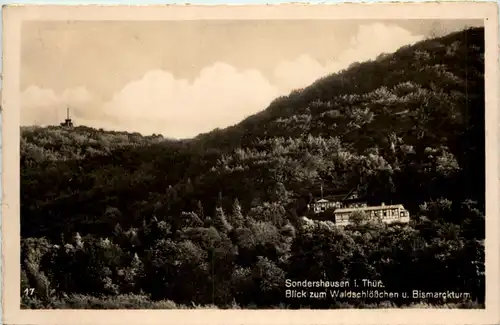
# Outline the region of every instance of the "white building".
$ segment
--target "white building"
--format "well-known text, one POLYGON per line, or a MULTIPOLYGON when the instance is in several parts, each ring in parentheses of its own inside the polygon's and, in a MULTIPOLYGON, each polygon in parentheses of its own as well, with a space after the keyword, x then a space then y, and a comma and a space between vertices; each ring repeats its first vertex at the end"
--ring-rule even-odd
POLYGON ((408 223, 410 220, 409 212, 401 204, 395 205, 383 205, 377 206, 362 207, 352 208, 347 208, 335 209, 334 214, 335 224, 343 226, 347 225, 351 223, 350 219, 351 215, 355 212, 361 212, 365 214, 368 219, 374 219, 379 220, 385 223, 389 223, 398 222, 408 223))

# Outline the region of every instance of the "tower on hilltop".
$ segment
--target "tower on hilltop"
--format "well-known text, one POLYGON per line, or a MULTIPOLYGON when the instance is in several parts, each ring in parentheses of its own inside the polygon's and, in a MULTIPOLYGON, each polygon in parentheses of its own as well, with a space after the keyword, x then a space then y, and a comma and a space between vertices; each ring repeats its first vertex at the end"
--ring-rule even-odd
POLYGON ((69 106, 67 109, 67 117, 63 123, 60 123, 61 126, 66 127, 73 127, 73 123, 69 115, 69 106))

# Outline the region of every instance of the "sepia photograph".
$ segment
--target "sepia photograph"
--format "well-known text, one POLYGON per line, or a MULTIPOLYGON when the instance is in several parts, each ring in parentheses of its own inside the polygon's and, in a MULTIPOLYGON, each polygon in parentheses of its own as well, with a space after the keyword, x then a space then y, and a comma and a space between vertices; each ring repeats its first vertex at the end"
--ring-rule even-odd
MULTIPOLYGON (((64 310, 276 310, 292 312, 306 310, 453 310, 486 312, 499 297, 487 295, 487 287, 499 285, 486 282, 487 257, 498 262, 498 240, 489 239, 498 232, 498 115, 497 44, 488 45, 487 37, 498 43, 497 14, 495 5, 464 5, 460 12, 436 4, 438 11, 410 5, 373 5, 373 14, 364 13, 362 5, 354 5, 350 16, 347 6, 283 6, 221 7, 214 6, 114 7, 69 7, 5 6, 4 24, 3 165, 3 250, 8 259, 3 281, 8 287, 12 319, 28 310, 44 310, 47 314, 64 310)), ((498 264, 488 272, 488 280, 498 279, 498 264)), ((63 321, 61 311, 52 320, 63 321)))

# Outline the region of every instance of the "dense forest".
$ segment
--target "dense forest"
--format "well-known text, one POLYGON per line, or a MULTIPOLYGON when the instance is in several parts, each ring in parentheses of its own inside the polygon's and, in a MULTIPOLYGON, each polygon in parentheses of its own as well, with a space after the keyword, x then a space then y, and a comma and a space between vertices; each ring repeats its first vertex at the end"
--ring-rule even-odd
POLYGON ((485 192, 484 127, 484 28, 474 28, 407 46, 371 61, 359 63, 273 101, 268 108, 236 125, 181 141, 134 133, 105 131, 86 127, 22 127, 21 140, 21 291, 23 308, 363 308, 422 305, 484 308, 484 265, 485 192), (321 183, 326 193, 355 189, 372 204, 387 202, 403 204, 411 213, 411 224, 387 224, 362 219, 342 229, 329 220, 316 220, 307 211, 307 204, 319 194, 321 183), (285 279, 298 280, 353 281, 357 279, 381 280, 387 292, 433 291, 470 292, 470 300, 417 299, 293 299, 285 297, 285 279))

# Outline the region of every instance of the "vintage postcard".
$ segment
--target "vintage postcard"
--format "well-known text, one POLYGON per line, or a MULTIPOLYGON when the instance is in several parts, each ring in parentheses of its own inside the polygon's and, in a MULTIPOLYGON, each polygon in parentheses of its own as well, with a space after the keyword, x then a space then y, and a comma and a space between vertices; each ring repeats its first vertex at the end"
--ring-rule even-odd
POLYGON ((155 324, 174 323, 191 324, 493 324, 499 322, 499 275, 498 8, 494 3, 394 4, 203 6, 4 6, 3 176, 3 321, 8 324, 155 324))

